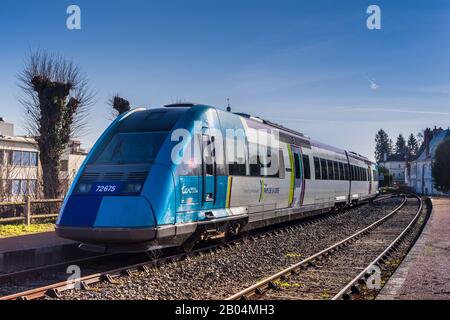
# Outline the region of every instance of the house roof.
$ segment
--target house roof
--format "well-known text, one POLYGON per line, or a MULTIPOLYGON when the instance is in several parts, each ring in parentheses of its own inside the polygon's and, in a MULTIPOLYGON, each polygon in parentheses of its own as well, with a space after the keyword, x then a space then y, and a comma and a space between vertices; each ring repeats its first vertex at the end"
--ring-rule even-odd
POLYGON ((436 150, 439 144, 445 139, 450 137, 450 129, 445 129, 447 130, 434 130, 432 133, 433 135, 429 143, 429 154, 427 155, 425 142, 423 143, 418 152, 417 156, 415 160, 420 161, 430 160, 430 159, 434 158, 436 150))
POLYGON ((37 145, 37 143, 35 139, 29 137, 17 136, 6 136, 0 135, 0 141, 12 142, 21 143, 25 143, 30 144, 37 145))

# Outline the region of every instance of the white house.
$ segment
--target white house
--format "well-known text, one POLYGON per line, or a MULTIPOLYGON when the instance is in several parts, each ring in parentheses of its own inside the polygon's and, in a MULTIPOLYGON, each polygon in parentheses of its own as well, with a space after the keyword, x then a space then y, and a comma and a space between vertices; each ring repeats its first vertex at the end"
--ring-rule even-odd
POLYGON ((387 156, 384 161, 379 163, 379 167, 383 167, 389 171, 389 173, 392 177, 392 183, 395 185, 404 185, 405 183, 406 160, 401 158, 397 155, 390 155, 392 156, 387 156))
POLYGON ((410 162, 407 171, 406 181, 408 186, 412 188, 417 193, 429 195, 441 195, 443 194, 434 188, 432 173, 432 163, 435 156, 435 153, 438 146, 443 140, 450 137, 450 129, 443 130, 442 128, 435 128, 434 130, 426 129, 424 133, 424 141, 415 159, 410 162))

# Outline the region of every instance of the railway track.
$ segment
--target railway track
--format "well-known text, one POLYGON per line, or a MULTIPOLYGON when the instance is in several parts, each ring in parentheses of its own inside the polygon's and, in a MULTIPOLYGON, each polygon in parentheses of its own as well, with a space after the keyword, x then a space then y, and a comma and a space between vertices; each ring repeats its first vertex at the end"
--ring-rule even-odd
MULTIPOLYGON (((83 289, 88 289, 96 283, 104 281, 112 283, 116 283, 116 278, 124 276, 130 276, 140 271, 148 271, 153 268, 175 261, 180 261, 194 256, 203 255, 214 251, 226 246, 232 246, 242 244, 249 240, 253 240, 285 232, 289 230, 301 228, 321 223, 345 213, 345 211, 332 214, 326 214, 303 221, 269 230, 261 231, 248 237, 234 239, 225 244, 219 243, 198 247, 190 253, 178 253, 174 254, 173 250, 164 252, 156 252, 151 259, 144 259, 136 263, 125 263, 120 266, 112 268, 107 266, 101 271, 97 272, 93 272, 81 278, 78 282, 83 289)), ((64 280, 56 283, 51 283, 30 289, 0 297, 0 300, 6 300, 23 299, 30 300, 43 298, 47 296, 58 298, 64 292, 74 288, 75 283, 64 280)), ((389 195, 378 199, 375 201, 381 201, 391 197, 389 195)), ((114 255, 109 255, 113 257, 104 257, 114 259, 114 255)), ((41 273, 44 268, 40 268, 41 273)), ((64 273, 65 278, 68 275, 64 273)))
POLYGON ((389 214, 365 228, 319 252, 261 281, 227 298, 227 300, 237 300, 241 299, 264 300, 269 299, 273 300, 308 299, 351 299, 374 298, 381 285, 395 269, 403 257, 399 252, 400 248, 407 252, 420 230, 419 219, 423 224, 425 220, 421 199, 413 194, 408 197, 404 196, 403 202, 389 214))

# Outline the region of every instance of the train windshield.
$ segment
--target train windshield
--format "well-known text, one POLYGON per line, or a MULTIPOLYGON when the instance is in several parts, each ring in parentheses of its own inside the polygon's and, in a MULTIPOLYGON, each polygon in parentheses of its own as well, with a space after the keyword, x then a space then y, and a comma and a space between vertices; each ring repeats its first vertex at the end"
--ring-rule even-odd
POLYGON ((168 134, 168 132, 127 132, 123 133, 117 133, 114 136, 98 155, 93 157, 92 164, 109 164, 113 165, 130 164, 134 164, 153 163, 161 146, 168 134))

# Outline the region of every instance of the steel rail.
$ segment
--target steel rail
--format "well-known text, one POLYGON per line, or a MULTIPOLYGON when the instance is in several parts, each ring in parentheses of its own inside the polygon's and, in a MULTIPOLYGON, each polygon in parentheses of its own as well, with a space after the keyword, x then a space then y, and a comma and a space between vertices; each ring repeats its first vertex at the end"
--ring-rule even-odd
POLYGON ((322 256, 327 256, 336 250, 348 244, 353 241, 358 239, 362 236, 369 233, 394 215, 401 209, 403 208, 407 201, 407 197, 403 194, 404 199, 401 204, 387 215, 365 228, 344 239, 317 253, 285 269, 271 276, 266 278, 251 286, 225 299, 226 300, 231 300, 248 299, 249 297, 263 293, 265 289, 272 288, 276 286, 273 282, 284 278, 288 275, 296 272, 296 270, 306 266, 322 256))
POLYGON ((353 279, 337 294, 331 300, 346 299, 350 299, 351 295, 347 292, 355 291, 357 290, 355 286, 367 275, 371 276, 370 275, 369 270, 374 266, 378 265, 382 261, 388 258, 389 254, 395 250, 395 249, 412 229, 412 228, 418 220, 422 212, 423 208, 423 202, 419 196, 413 195, 415 197, 419 200, 419 207, 412 221, 404 229, 398 237, 393 240, 389 246, 378 256, 359 274, 353 279))
POLYGON ((51 270, 65 266, 76 264, 89 262, 97 260, 102 259, 116 255, 117 254, 99 254, 99 255, 69 260, 56 263, 49 265, 42 266, 21 270, 13 272, 5 273, 0 274, 0 284, 8 281, 15 280, 15 278, 29 276, 34 273, 43 272, 47 270, 51 270))

